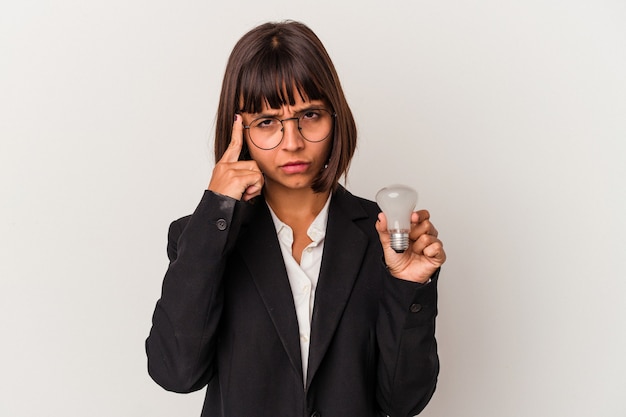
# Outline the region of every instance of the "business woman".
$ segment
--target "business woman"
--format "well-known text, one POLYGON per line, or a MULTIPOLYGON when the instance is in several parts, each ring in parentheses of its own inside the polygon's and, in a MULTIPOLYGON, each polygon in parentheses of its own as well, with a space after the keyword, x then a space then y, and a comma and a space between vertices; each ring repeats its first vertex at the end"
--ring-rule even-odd
POLYGON ((209 185, 193 214, 171 223, 168 246, 169 265, 146 344, 149 374, 167 390, 185 393, 207 387, 202 417, 307 416, 339 417, 412 416, 423 410, 434 392, 439 366, 435 337, 438 273, 447 256, 427 210, 412 213, 409 250, 402 253, 392 251, 385 217, 374 203, 352 195, 337 182, 347 172, 357 141, 355 123, 332 62, 318 38, 306 25, 292 21, 260 25, 243 36, 234 47, 226 68, 218 110, 215 143, 216 163, 209 185))

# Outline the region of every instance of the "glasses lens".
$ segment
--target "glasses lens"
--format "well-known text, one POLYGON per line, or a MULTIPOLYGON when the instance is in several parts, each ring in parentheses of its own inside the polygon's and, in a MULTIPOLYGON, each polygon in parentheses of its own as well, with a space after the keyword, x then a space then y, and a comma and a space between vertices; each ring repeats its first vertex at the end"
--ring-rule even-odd
POLYGON ((249 132, 251 141, 258 147, 262 149, 273 149, 282 141, 282 124, 280 120, 275 118, 261 118, 253 121, 250 126, 249 132))
POLYGON ((327 110, 321 109, 312 109, 307 111, 299 117, 299 125, 302 136, 307 140, 311 142, 317 142, 325 140, 330 134, 332 130, 333 120, 332 115, 327 110))
MULTIPOLYGON (((333 116, 327 110, 321 109, 310 109, 301 114, 297 119, 300 132, 304 139, 310 142, 319 142, 324 140, 329 137, 332 131, 333 123, 333 116)), ((282 140, 283 136, 283 123, 293 119, 286 119, 285 121, 275 118, 260 118, 252 121, 249 128, 249 133, 251 141, 259 148, 267 150, 272 149, 278 146, 282 140)))

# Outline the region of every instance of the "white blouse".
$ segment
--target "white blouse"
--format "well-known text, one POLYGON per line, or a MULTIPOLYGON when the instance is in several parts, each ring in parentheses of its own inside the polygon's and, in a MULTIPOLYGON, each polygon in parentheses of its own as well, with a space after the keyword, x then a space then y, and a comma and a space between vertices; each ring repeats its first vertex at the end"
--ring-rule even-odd
POLYGON ((268 205, 276 230, 293 296, 299 328, 304 385, 306 381, 311 329, 311 324, 314 301, 321 263, 328 217, 328 211, 330 200, 330 195, 324 206, 307 230, 307 234, 312 241, 302 252, 300 264, 297 263, 292 254, 293 232, 291 228, 280 220, 268 205))

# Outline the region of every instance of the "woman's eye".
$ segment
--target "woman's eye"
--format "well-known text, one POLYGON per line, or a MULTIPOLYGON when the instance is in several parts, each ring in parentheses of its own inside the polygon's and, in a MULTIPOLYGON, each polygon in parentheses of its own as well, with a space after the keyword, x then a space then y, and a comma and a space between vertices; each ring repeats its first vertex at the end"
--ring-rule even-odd
POLYGON ((305 120, 313 120, 319 117, 320 115, 319 111, 315 110, 308 110, 310 111, 306 111, 301 117, 305 120))
POLYGON ((270 128, 275 126, 279 123, 276 119, 270 118, 266 118, 268 119, 259 119, 254 122, 253 127, 258 128, 270 128))

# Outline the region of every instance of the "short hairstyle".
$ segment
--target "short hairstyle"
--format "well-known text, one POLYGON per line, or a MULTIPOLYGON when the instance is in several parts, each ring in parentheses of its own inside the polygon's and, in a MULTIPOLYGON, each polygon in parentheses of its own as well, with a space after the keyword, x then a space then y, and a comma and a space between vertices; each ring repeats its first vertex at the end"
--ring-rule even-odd
MULTIPOLYGON (((264 103, 275 109, 288 104, 295 104, 294 94, 299 94, 303 100, 323 100, 336 115, 327 166, 313 181, 312 188, 316 193, 335 189, 342 175, 346 174, 355 151, 357 137, 356 124, 344 94, 335 68, 324 46, 312 30, 302 23, 294 21, 264 23, 244 35, 236 44, 228 60, 223 81, 216 121, 215 151, 215 162, 219 161, 229 145, 235 114, 240 112, 259 113, 264 103)), ((242 154, 247 153, 247 149, 242 149, 242 154)))

